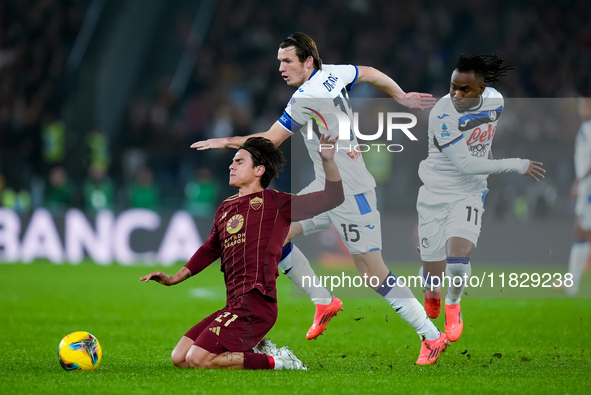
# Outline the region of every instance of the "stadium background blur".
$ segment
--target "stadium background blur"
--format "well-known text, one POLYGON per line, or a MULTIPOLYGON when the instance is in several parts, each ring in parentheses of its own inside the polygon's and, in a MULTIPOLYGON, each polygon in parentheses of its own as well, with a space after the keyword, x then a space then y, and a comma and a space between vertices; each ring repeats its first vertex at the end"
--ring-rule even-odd
MULTIPOLYGON (((282 39, 294 31, 304 31, 316 40, 323 62, 374 66, 393 77, 405 90, 428 92, 440 97, 447 93, 450 73, 458 54, 480 48, 484 53, 498 51, 518 68, 497 86, 505 97, 522 101, 549 100, 547 106, 564 108, 566 122, 553 122, 534 112, 531 117, 502 119, 494 146, 495 157, 519 156, 543 161, 549 176, 537 186, 516 174, 490 177, 486 219, 502 228, 508 224, 530 224, 529 229, 567 229, 557 233, 566 254, 572 235, 573 201, 569 193, 574 176, 573 145, 579 122, 576 112, 576 96, 591 95, 591 24, 591 3, 584 1, 430 1, 405 2, 350 0, 309 1, 167 0, 7 0, 0 2, 0 207, 11 208, 24 217, 41 206, 58 215, 75 206, 90 215, 103 208, 119 212, 131 208, 148 208, 165 214, 187 209, 196 219, 210 220, 220 200, 234 192, 227 184, 227 168, 233 154, 231 150, 199 152, 189 149, 191 143, 208 138, 248 134, 267 130, 282 112, 293 91, 279 76, 276 51, 282 39)), ((426 144, 418 130, 419 142, 405 147, 404 157, 393 156, 377 170, 382 215, 414 221, 416 192, 421 184, 417 174, 417 163, 426 156, 426 144)), ((296 192, 312 175, 299 173, 290 180, 289 171, 273 187, 296 192)), ((378 91, 359 85, 353 97, 385 97, 378 91)), ((298 143, 294 140, 282 147, 292 163, 290 146, 298 143)))

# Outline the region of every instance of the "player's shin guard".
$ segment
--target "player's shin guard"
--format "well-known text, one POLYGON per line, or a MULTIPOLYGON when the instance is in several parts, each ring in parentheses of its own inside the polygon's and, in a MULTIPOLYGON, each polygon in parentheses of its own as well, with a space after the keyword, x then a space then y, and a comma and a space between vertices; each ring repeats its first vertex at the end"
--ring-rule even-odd
POLYGON ((328 290, 321 286, 321 282, 312 269, 308 260, 298 248, 290 242, 283 247, 283 252, 279 267, 282 271, 291 281, 294 284, 308 295, 315 304, 329 304, 332 300, 332 296, 328 290))
POLYGON ((422 279, 421 283, 424 289, 430 291, 434 292, 438 292, 441 288, 442 279, 441 278, 441 273, 438 273, 438 276, 436 276, 432 273, 425 273, 422 265, 419 270, 419 275, 422 279))
POLYGON ((423 307, 420 303, 414 296, 411 291, 406 285, 402 286, 398 286, 396 277, 390 271, 387 277, 376 291, 383 296, 399 315, 403 319, 413 327, 421 337, 430 340, 434 340, 440 337, 440 332, 428 318, 423 307))
POLYGON ((565 291, 567 295, 575 295, 578 291, 580 281, 583 271, 586 260, 589 253, 590 243, 588 242, 574 242, 571 248, 569 259, 568 267, 568 271, 572 276, 572 287, 565 287, 565 291))
POLYGON ((449 285, 447 294, 444 302, 449 305, 455 305, 459 303, 466 283, 469 279, 471 275, 471 268, 470 259, 465 257, 446 257, 447 265, 446 274, 449 278, 450 285, 449 285))

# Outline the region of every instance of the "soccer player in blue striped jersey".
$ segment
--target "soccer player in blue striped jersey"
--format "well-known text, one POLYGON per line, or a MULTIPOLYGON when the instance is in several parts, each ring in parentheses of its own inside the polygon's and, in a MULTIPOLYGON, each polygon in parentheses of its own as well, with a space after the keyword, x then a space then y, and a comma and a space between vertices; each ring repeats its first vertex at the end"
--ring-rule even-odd
POLYGON ((485 84, 495 83, 513 67, 504 65, 505 59, 497 55, 483 55, 478 50, 470 55, 460 55, 451 77, 450 93, 439 100, 430 113, 428 131, 428 157, 419 164, 419 175, 424 185, 419 190, 417 205, 419 224, 418 230, 422 263, 421 274, 425 280, 425 308, 430 318, 437 318, 441 309, 440 286, 443 276, 457 279, 449 286, 445 301, 445 332, 450 341, 457 341, 462 334, 463 322, 459 304, 465 284, 471 273, 470 257, 476 247, 481 227, 488 175, 506 172, 517 172, 531 177, 536 181, 544 177, 543 163, 517 158, 493 160, 491 147, 499 119, 503 112, 504 102, 501 93, 485 84))

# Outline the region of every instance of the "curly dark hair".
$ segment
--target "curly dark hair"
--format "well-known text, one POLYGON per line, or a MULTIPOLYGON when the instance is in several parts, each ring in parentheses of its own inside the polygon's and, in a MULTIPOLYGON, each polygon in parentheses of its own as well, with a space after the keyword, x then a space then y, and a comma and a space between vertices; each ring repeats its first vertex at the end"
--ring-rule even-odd
POLYGON ((514 65, 504 65, 506 58, 503 57, 496 53, 485 55, 481 54, 479 49, 470 54, 461 54, 455 66, 456 71, 463 73, 473 71, 476 76, 482 78, 485 83, 498 83, 501 77, 505 77, 507 71, 515 69, 514 65))
POLYGON ((253 167, 264 165, 265 171, 261 178, 261 185, 263 188, 267 188, 273 179, 282 171, 286 161, 282 152, 271 140, 261 137, 251 137, 239 148, 248 151, 251 155, 253 162, 253 167))
POLYGON ((300 61, 300 62, 304 62, 309 56, 312 56, 314 64, 314 68, 318 70, 322 68, 322 61, 319 55, 317 47, 313 39, 304 33, 298 32, 289 35, 286 39, 281 42, 280 47, 282 49, 294 46, 296 50, 296 55, 300 61))

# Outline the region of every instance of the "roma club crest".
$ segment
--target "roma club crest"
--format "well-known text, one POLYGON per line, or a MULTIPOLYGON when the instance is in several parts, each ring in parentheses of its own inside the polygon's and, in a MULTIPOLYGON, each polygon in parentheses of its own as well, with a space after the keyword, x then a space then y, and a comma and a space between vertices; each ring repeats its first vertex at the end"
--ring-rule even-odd
POLYGON ((263 199, 259 197, 255 197, 255 198, 250 199, 250 207, 255 210, 257 210, 261 208, 263 203, 263 199))

